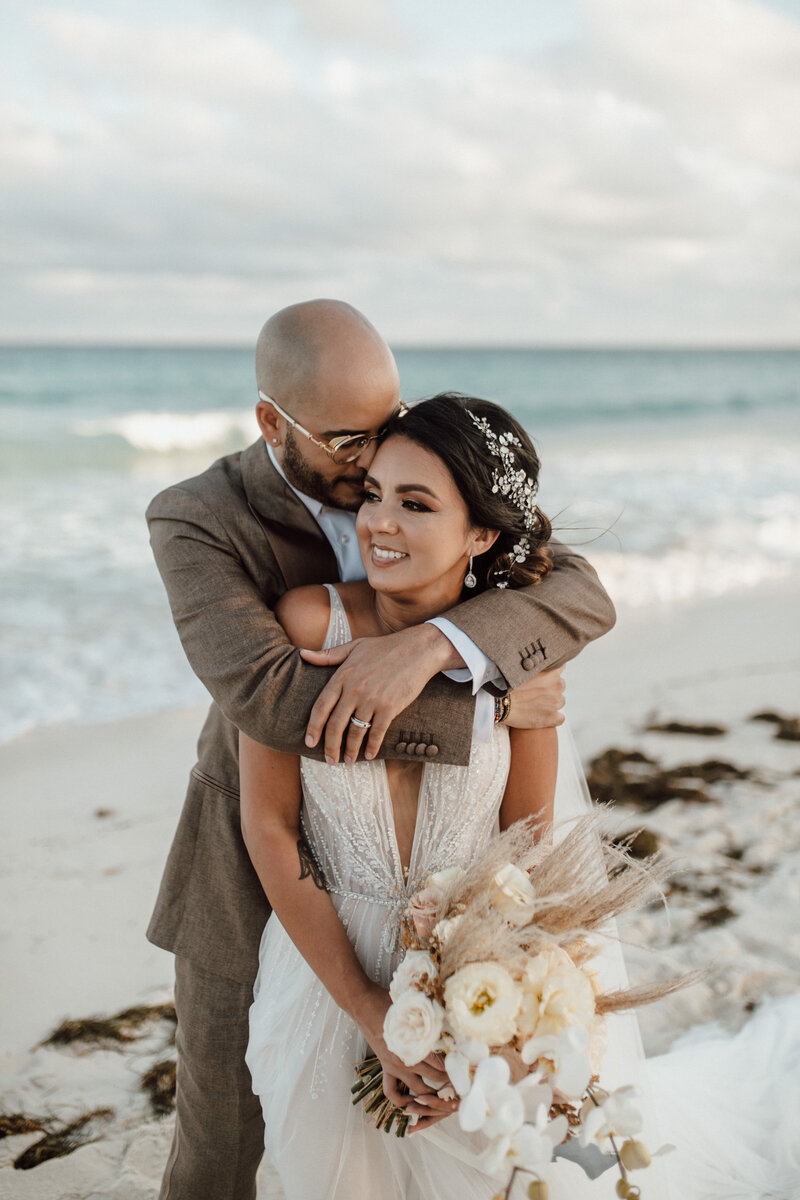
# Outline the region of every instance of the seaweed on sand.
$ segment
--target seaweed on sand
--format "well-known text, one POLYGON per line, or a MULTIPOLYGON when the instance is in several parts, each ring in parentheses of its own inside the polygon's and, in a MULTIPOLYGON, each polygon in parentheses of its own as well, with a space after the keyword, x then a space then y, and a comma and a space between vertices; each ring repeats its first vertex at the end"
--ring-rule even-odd
POLYGON ((160 1021, 177 1022, 173 1004, 160 1004, 149 1006, 136 1006, 125 1009, 110 1017, 94 1017, 64 1020, 48 1037, 41 1042, 39 1046, 61 1046, 81 1044, 89 1044, 99 1047, 128 1044, 145 1035, 153 1024, 160 1021))

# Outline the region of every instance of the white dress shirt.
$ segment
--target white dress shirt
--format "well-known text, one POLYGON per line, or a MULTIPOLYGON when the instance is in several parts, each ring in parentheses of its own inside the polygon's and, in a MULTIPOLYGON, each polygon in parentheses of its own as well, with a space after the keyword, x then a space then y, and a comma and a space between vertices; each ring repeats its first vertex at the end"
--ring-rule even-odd
MULTIPOLYGON (((486 743, 491 737, 494 723, 494 699, 484 688, 485 684, 503 678, 496 666, 463 631, 445 618, 437 617, 429 621, 446 636, 465 663, 466 667, 443 672, 446 676, 458 682, 471 683, 476 700, 473 728, 473 740, 486 743)), ((356 513, 330 507, 300 491, 288 480, 271 447, 267 443, 267 451, 275 469, 315 519, 325 535, 335 555, 341 580, 345 582, 366 578, 366 571, 361 556, 355 529, 356 513)))

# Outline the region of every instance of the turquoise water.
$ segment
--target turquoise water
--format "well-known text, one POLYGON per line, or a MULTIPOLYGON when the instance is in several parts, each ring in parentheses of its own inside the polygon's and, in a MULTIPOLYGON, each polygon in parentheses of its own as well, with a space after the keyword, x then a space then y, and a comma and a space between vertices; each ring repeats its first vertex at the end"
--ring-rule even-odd
MULTIPOLYGON (((0 349, 0 495, 5 519, 0 530, 0 683, 3 699, 0 738, 52 721, 110 718, 202 699, 204 694, 185 665, 147 544, 143 512, 149 498, 167 483, 196 473, 216 457, 255 440, 252 352, 239 349, 0 349)), ((409 400, 451 387, 508 405, 537 439, 543 460, 541 501, 565 539, 581 545, 600 570, 619 608, 680 603, 700 595, 720 594, 795 573, 800 555, 800 496, 796 479, 800 437, 800 351, 621 351, 410 349, 397 351, 403 394, 409 400)))

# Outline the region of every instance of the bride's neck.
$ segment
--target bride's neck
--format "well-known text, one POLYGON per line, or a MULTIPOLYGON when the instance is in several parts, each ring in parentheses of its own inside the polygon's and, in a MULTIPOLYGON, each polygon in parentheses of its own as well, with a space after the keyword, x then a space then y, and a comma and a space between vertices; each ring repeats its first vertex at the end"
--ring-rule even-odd
POLYGON ((423 623, 450 610, 459 602, 460 594, 453 594, 451 588, 446 595, 443 591, 436 595, 419 596, 412 593, 389 593, 373 591, 373 607, 384 632, 398 632, 402 629, 423 623))

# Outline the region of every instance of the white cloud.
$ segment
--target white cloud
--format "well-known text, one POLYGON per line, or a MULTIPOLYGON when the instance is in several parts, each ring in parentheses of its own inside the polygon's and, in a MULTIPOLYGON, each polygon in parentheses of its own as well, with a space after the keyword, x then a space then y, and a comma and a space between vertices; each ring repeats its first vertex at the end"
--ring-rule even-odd
MULTIPOLYGON (((5 302, 12 335, 37 311, 54 331, 84 319, 106 337, 105 313, 138 337, 175 330, 248 334, 269 308, 309 294, 340 294, 385 317, 385 328, 411 338, 691 339, 794 338, 800 325, 800 130, 800 24, 742 0, 585 0, 586 30, 574 44, 526 56, 431 62, 319 50, 314 73, 261 32, 196 25, 147 28, 56 9, 39 18, 47 82, 37 103, 20 106, 0 97, 0 148, 8 163, 2 225, 15 231, 4 252, 22 300, 5 302)), ((342 11, 355 21, 365 7, 357 0, 342 11)), ((314 4, 320 22, 331 5, 314 4)))

